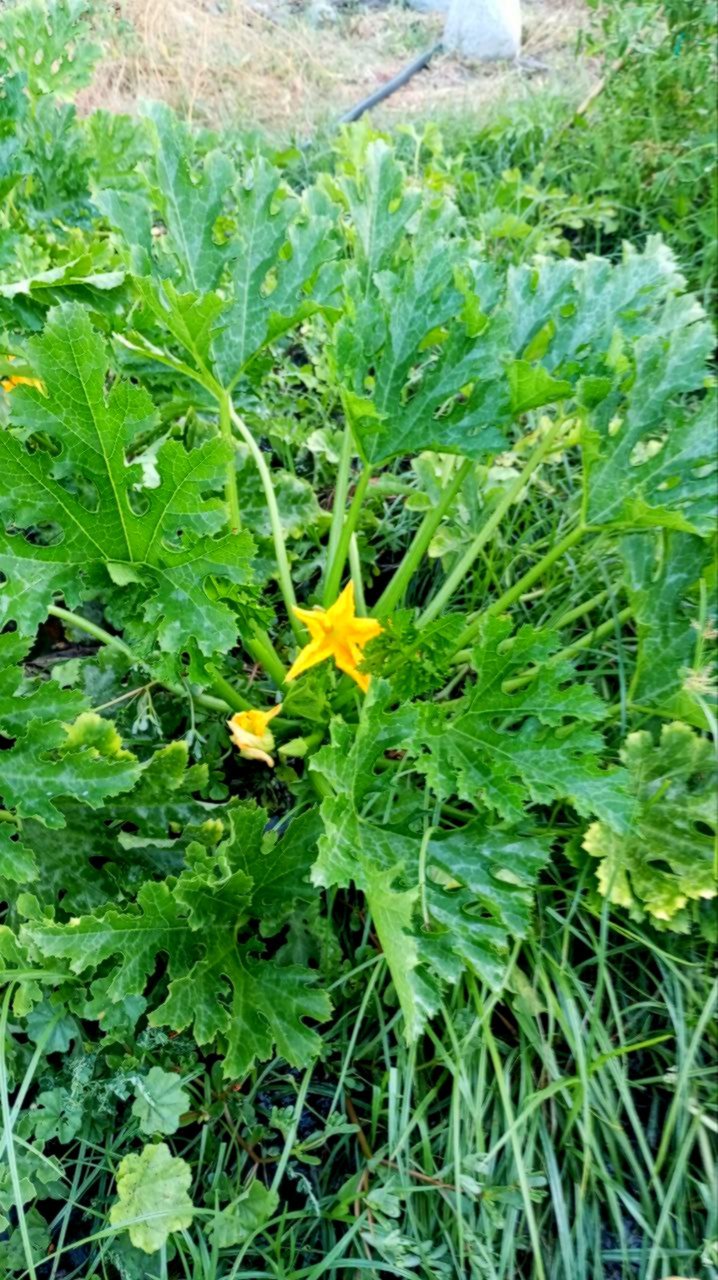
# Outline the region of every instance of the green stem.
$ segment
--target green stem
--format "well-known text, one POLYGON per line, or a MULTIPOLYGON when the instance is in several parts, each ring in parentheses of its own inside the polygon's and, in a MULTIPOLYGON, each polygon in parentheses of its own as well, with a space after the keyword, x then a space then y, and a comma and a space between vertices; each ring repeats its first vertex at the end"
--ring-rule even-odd
POLYGON ((348 553, 350 539, 356 528, 368 484, 371 477, 371 468, 365 464, 358 480, 349 510, 345 520, 333 559, 327 561, 327 569, 324 592, 324 607, 328 608, 338 596, 342 576, 348 553))
POLYGON ((538 579, 559 559, 587 533, 587 526, 581 524, 568 534, 547 553, 509 589, 485 609, 472 616, 467 627, 460 638, 457 647, 462 648, 473 640, 485 618, 503 613, 515 603, 534 582, 538 579))
MULTIPOLYGON (((121 639, 81 616, 59 606, 51 605, 48 610, 49 615, 56 617, 67 625, 84 632, 103 644, 115 648, 124 654, 134 666, 143 666, 141 662, 121 639)), ((229 703, 229 708, 246 709, 251 705, 242 698, 223 677, 215 677, 211 686, 224 703, 229 703), (232 699, 228 695, 229 690, 232 694, 232 699)), ((199 693, 192 695, 195 702, 211 710, 225 710, 217 706, 216 698, 199 693)), ((186 697, 186 691, 176 685, 164 684, 165 689, 181 697, 186 697)))
POLYGON ((361 565, 357 538, 355 533, 352 533, 349 544, 349 558, 351 578, 354 584, 356 609, 357 616, 365 616, 367 612, 362 578, 361 565))
POLYGON ((20 825, 20 818, 8 810, 3 808, 0 811, 0 822, 10 823, 16 825, 20 825))
POLYGON ((444 582, 440 590, 421 615, 418 621, 419 628, 426 625, 442 612, 451 598, 466 580, 468 572, 484 546, 494 533, 508 511, 518 500, 527 486, 530 479, 552 447, 564 424, 558 419, 534 449, 522 471, 503 496, 444 582))
MULTIPOLYGON (((572 658, 577 654, 616 631, 616 624, 630 620, 633 611, 631 606, 627 606, 616 615, 588 632, 577 640, 554 654, 549 658, 546 665, 550 667, 572 658)), ((502 690, 506 692, 512 692, 528 683, 537 676, 542 668, 536 667, 528 670, 502 684, 502 690)))
MULTIPOLYGON (((296 740, 296 738, 279 746, 278 753, 282 759, 288 759, 299 758, 306 760, 315 749, 322 744, 325 738, 325 730, 318 730, 308 734, 302 734, 300 739, 303 743, 301 757, 298 751, 295 755, 287 748, 291 747, 291 742, 296 740)), ((280 716, 274 723, 279 726, 285 723, 280 716)), ((314 779, 318 776, 314 774, 314 779)))
POLYGON ((225 466, 225 495, 228 509, 230 529, 231 533, 236 534, 241 530, 241 517, 238 493, 234 446, 234 440, 231 422, 231 403, 229 393, 223 389, 219 401, 219 421, 220 429, 223 439, 232 447, 232 453, 225 466))
POLYGON ((415 535, 402 560, 376 605, 373 613, 378 617, 386 616, 400 602, 411 579, 427 551, 435 532, 444 516, 451 506, 462 485, 471 472, 474 465, 472 459, 466 459, 458 469, 451 482, 443 493, 436 507, 426 513, 415 535))
MULTIPOLYGON (((218 696, 214 696, 192 691, 194 702, 206 709, 218 712, 224 714, 231 709, 225 698, 218 696)), ((235 697, 240 698, 239 693, 235 697)), ((175 690, 170 691, 175 692, 175 690)))
POLYGON ((617 623, 622 623, 629 620, 632 616, 633 612, 632 606, 627 606, 613 617, 609 619, 554 655, 549 661, 558 662, 569 659, 598 641, 615 632, 617 623))
POLYGON ((604 602, 608 596, 608 590, 603 590, 574 608, 563 613, 554 621, 548 624, 560 631, 571 623, 587 614, 604 602))
POLYGON ((335 485, 330 532, 327 546, 326 561, 327 567, 332 564, 338 547, 345 515, 349 485, 349 479, 353 447, 353 440, 351 430, 347 422, 344 429, 342 444, 335 485))
POLYGON ((212 687, 217 695, 224 703, 228 704, 228 710, 237 711, 251 709, 251 703, 238 693, 232 684, 224 677, 220 675, 214 675, 212 678, 212 687))
POLYGON ((52 605, 48 608, 48 614, 79 630, 83 631, 105 645, 115 648, 124 654, 134 665, 137 661, 132 652, 122 639, 112 634, 81 616, 58 606, 52 605))
POLYGON ((296 601, 278 505, 269 468, 263 454, 251 432, 229 400, 229 411, 231 420, 250 452, 259 473, 265 496, 272 532, 279 584, 294 635, 302 643, 304 636, 304 632, 294 614, 296 601))
POLYGON ((256 630, 251 636, 243 640, 244 646, 253 658, 261 665, 277 686, 281 688, 285 682, 287 670, 279 657, 266 633, 256 630))
POLYGON ((285 1141, 282 1153, 276 1167, 271 1187, 271 1191, 277 1191, 280 1185, 295 1142, 299 1123, 302 1114, 312 1075, 314 1063, 306 1069, 299 1088, 294 1109, 294 1115, 286 1133, 285 1141))

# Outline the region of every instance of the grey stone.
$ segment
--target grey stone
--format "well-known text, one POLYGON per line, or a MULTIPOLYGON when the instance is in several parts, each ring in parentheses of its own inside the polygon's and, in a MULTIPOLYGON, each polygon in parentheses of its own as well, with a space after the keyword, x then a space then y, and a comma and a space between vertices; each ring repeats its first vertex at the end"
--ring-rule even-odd
POLYGON ((451 52, 455 52, 468 59, 481 60, 516 60, 520 54, 521 40, 521 17, 520 0, 450 0, 443 38, 444 48, 451 52))

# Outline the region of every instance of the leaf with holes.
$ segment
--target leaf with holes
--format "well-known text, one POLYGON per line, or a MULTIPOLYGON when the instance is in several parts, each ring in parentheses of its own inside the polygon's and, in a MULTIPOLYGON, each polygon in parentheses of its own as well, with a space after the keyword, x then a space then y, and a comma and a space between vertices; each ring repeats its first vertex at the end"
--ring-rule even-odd
POLYGON ((5 482, 0 497, 6 528, 0 535, 0 566, 9 579, 0 596, 0 615, 31 631, 43 615, 57 590, 73 605, 84 595, 118 581, 118 566, 135 597, 137 610, 155 626, 159 647, 172 654, 198 650, 206 656, 232 648, 237 636, 237 622, 231 607, 207 580, 226 582, 225 595, 250 581, 253 544, 249 535, 194 533, 194 524, 220 529, 224 522, 223 503, 215 495, 228 449, 218 438, 189 451, 174 439, 163 442, 155 454, 159 485, 147 487, 142 466, 127 459, 139 432, 154 421, 154 407, 144 391, 117 380, 106 396, 107 352, 82 308, 70 304, 51 310, 43 335, 29 344, 33 368, 42 379, 45 390, 20 386, 13 394, 13 415, 19 430, 0 434, 0 458, 5 482), (50 525, 57 534, 41 540, 30 533, 50 525), (50 441, 51 449, 24 442, 41 434, 50 441))

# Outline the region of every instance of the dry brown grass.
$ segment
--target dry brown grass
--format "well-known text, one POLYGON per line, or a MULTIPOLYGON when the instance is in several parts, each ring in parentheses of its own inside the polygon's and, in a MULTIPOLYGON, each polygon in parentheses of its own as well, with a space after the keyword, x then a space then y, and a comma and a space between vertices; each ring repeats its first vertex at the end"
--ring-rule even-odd
MULTIPOLYGON (((85 111, 100 106, 116 111, 134 111, 143 98, 166 100, 198 124, 256 126, 280 134, 307 135, 391 78, 408 60, 440 38, 442 16, 418 13, 395 4, 341 12, 335 23, 314 28, 291 0, 250 3, 245 0, 120 0, 114 6, 122 30, 108 39, 107 55, 80 104, 85 111)), ((438 57, 380 109, 379 119, 387 122, 457 111, 481 112, 498 101, 537 92, 549 82, 574 77, 577 98, 587 88, 588 71, 575 65, 575 37, 584 15, 583 0, 534 0, 524 5, 524 53, 549 63, 549 72, 528 78, 515 68, 503 66, 469 66, 447 56, 438 57)))

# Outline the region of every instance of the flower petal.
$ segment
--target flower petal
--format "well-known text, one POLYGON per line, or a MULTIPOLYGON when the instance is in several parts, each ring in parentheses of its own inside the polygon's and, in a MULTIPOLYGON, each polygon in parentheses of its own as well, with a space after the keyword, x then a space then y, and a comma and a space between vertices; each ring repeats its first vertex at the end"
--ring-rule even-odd
POLYGON ((323 610, 310 610, 304 609, 298 606, 294 606, 293 611, 295 615, 308 629, 313 640, 321 640, 325 634, 327 629, 326 620, 327 616, 327 612, 323 610))
POLYGON ((240 750, 240 755, 246 759, 259 761, 265 764, 270 768, 274 768, 274 760, 271 756, 261 749, 256 747, 248 747, 240 750))
POLYGON ((352 648, 348 646, 339 646, 335 649, 334 656, 337 667, 343 672, 348 675, 366 692, 369 686, 370 676, 359 671, 357 659, 362 655, 356 651, 352 652, 352 648))
POLYGON ((312 639, 300 652, 287 673, 286 680, 291 681, 308 669, 321 662, 332 655, 332 647, 326 642, 326 637, 312 639))
POLYGON ((364 644, 381 633, 383 629, 381 624, 377 619, 360 617, 357 617, 352 620, 351 628, 352 638, 361 644, 364 644))

